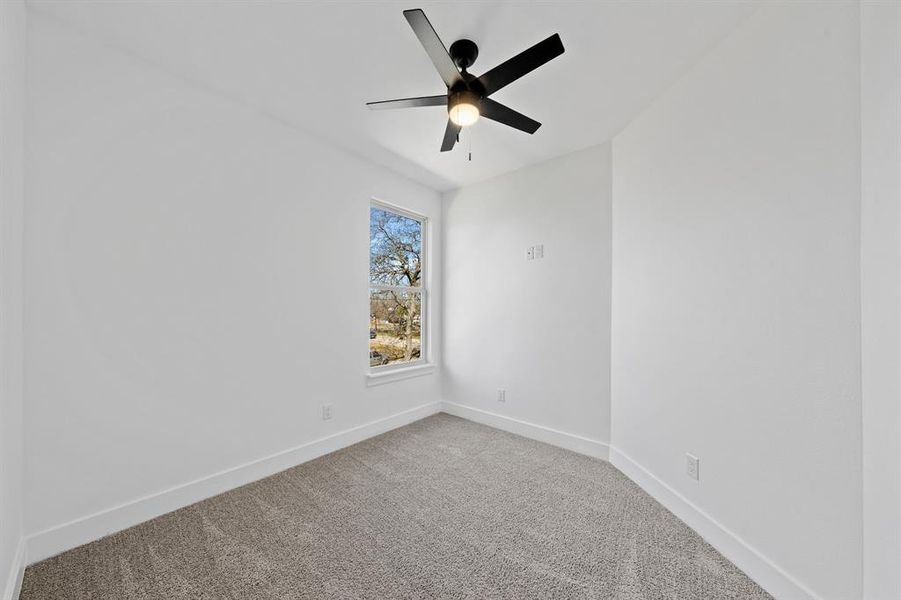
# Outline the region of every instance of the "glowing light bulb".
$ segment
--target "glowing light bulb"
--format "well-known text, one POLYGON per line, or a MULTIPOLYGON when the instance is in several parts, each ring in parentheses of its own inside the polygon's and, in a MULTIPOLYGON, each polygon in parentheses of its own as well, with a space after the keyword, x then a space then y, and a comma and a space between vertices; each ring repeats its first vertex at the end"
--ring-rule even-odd
POLYGON ((450 120, 455 124, 461 127, 467 127, 472 125, 479 119, 480 115, 478 107, 478 97, 471 92, 465 91, 454 95, 451 99, 448 112, 450 120))
POLYGON ((451 108, 449 112, 449 117, 452 122, 461 127, 467 127, 472 125, 479 119, 480 115, 478 108, 475 105, 467 103, 460 103, 451 108))

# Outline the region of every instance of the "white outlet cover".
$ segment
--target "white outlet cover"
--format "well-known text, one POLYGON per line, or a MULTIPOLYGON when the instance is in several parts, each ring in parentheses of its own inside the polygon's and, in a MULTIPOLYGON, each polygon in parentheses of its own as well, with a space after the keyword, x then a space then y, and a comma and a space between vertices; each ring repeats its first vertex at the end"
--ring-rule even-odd
POLYGON ((322 419, 325 420, 330 420, 332 417, 332 405, 323 405, 321 411, 322 409, 322 419))
POLYGON ((699 458, 689 453, 686 453, 686 472, 688 477, 696 481, 699 481, 699 458))
POLYGON ((504 389, 497 389, 497 401, 502 403, 505 402, 505 398, 506 390, 504 389))

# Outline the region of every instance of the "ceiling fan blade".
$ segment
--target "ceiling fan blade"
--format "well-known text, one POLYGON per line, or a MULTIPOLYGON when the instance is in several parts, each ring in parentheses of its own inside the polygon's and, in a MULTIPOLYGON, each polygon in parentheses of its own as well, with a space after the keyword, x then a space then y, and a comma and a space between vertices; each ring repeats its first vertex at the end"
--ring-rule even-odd
POLYGON ((455 124, 448 119, 447 125, 441 148, 441 152, 444 152, 452 150, 457 140, 461 127, 455 124))
POLYGON ((484 98, 481 102, 481 116, 501 123, 533 135, 542 124, 506 106, 488 98, 484 98))
POLYGON ((554 34, 480 76, 477 80, 484 88, 484 95, 488 96, 528 73, 536 69, 564 52, 564 48, 558 34, 554 34))
POLYGON ((422 9, 411 9, 403 11, 406 18, 448 88, 462 81, 461 75, 443 43, 438 36, 422 9))
POLYGON ((432 106, 446 106, 448 101, 447 95, 438 95, 434 96, 430 96, 409 98, 370 102, 365 105, 373 110, 419 107, 432 106))

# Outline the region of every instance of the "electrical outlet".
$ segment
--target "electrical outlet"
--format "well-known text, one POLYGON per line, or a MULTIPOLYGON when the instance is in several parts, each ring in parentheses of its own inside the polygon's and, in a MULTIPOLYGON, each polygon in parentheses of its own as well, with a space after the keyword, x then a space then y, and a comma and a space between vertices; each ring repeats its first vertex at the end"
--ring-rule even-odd
POLYGON ((535 257, 535 249, 532 245, 526 249, 526 260, 533 260, 535 257))
POLYGON ((543 244, 539 244, 539 245, 534 246, 534 258, 537 259, 541 259, 544 257, 544 253, 543 244))
POLYGON ((506 390, 504 389, 499 389, 501 388, 497 389, 497 401, 503 403, 506 401, 506 390))
POLYGON ((699 458, 689 453, 686 453, 686 472, 689 478, 699 481, 699 458))
POLYGON ((322 405, 321 410, 322 416, 322 420, 330 420, 332 417, 332 404, 325 404, 327 405, 322 405))

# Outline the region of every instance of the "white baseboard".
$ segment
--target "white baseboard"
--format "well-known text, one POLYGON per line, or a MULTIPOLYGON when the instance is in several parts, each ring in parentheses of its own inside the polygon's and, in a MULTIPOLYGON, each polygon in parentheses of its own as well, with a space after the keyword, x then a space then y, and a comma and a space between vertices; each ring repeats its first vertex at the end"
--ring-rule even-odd
POLYGON ((722 525, 679 493, 617 448, 610 447, 610 462, 704 539, 777 600, 822 600, 818 595, 783 570, 733 532, 722 525))
POLYGON ((2 600, 17 600, 20 594, 26 563, 25 565, 26 546, 25 539, 21 538, 18 543, 16 553, 13 560, 3 592, 2 600))
POLYGON ((603 442, 505 416, 451 402, 443 401, 440 406, 443 412, 519 435, 603 460, 609 460, 609 445, 603 442))
POLYGON ((321 456, 440 412, 440 402, 433 402, 359 426, 181 485, 32 534, 27 540, 27 564, 31 564, 92 541, 202 500, 266 477, 321 456))
POLYGON ((359 426, 178 486, 36 533, 21 541, 1 600, 17 600, 25 566, 199 501, 241 486, 442 411, 449 414, 610 462, 690 527, 778 600, 822 600, 816 594, 624 453, 603 442, 451 402, 433 402, 359 426))

